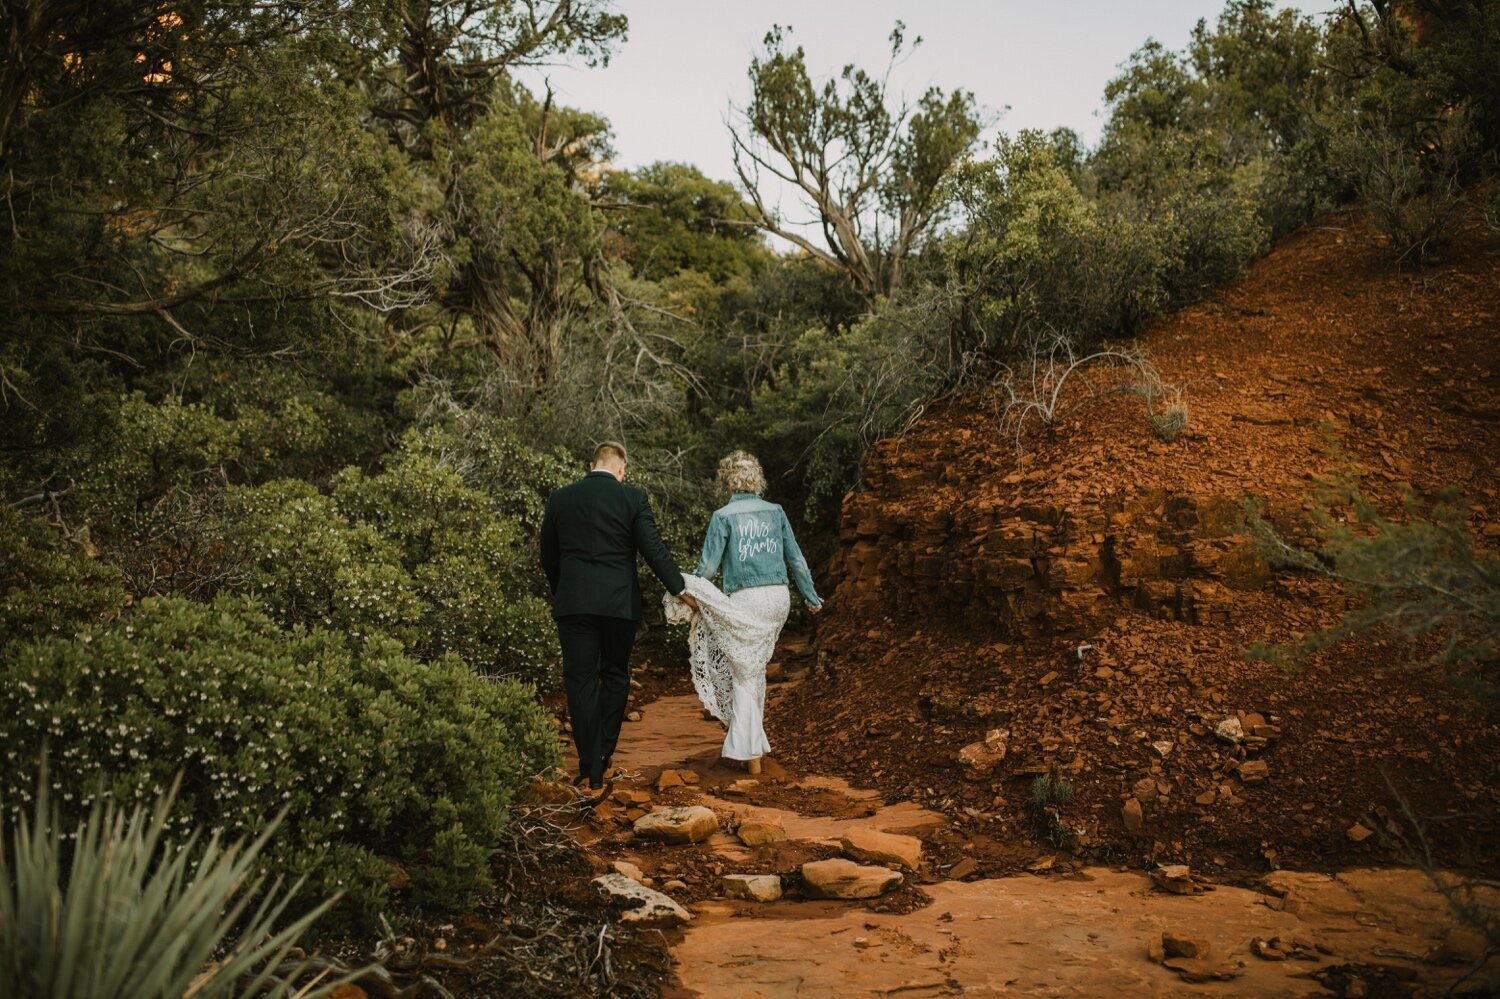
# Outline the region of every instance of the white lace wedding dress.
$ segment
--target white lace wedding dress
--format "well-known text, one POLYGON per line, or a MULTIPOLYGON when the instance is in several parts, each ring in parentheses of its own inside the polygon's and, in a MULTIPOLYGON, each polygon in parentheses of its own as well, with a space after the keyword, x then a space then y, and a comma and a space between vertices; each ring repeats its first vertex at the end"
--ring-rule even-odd
POLYGON ((766 680, 765 671, 790 608, 789 588, 783 585, 751 587, 727 596, 710 581, 685 573, 686 591, 698 601, 698 612, 670 593, 663 599, 669 623, 690 623, 689 642, 692 681, 705 708, 728 727, 721 755, 726 759, 751 760, 769 754, 770 748, 763 726, 766 680))

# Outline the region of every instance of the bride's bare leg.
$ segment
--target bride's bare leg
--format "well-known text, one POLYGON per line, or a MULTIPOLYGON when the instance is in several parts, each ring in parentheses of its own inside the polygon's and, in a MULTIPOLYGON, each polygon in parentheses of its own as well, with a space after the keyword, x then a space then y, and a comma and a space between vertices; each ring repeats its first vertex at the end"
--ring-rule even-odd
POLYGON ((760 758, 754 758, 746 761, 746 770, 751 775, 761 775, 761 762, 760 758))

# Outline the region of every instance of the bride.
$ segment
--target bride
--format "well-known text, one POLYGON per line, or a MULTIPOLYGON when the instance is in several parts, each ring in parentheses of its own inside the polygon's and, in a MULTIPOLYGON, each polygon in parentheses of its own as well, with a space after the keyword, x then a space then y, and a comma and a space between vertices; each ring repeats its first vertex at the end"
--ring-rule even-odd
POLYGON ((765 670, 790 609, 788 571, 814 615, 823 607, 783 508, 760 498, 767 485, 760 463, 754 456, 736 449, 719 462, 718 482, 730 494, 728 502, 713 513, 707 530, 702 555, 694 573, 685 575, 686 592, 697 600, 696 612, 681 599, 668 594, 665 599, 669 622, 690 622, 690 660, 694 685, 707 711, 728 727, 721 756, 746 763, 750 774, 760 773, 760 758, 770 750, 763 728, 765 670), (722 571, 722 591, 711 580, 722 571))

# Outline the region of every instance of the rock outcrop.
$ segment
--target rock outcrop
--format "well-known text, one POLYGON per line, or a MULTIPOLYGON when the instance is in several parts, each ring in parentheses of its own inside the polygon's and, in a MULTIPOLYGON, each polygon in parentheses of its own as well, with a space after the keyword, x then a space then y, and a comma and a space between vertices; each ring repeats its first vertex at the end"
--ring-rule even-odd
POLYGON ((839 602, 849 606, 963 614, 964 621, 1005 639, 1083 633, 1123 607, 1137 607, 1157 616, 1203 624, 1226 621, 1233 615, 1234 591, 1258 588, 1269 579, 1267 568, 1241 526, 1241 494, 1175 493, 1158 487, 1135 494, 1063 496, 1039 487, 1057 477, 1058 469, 1019 470, 993 484, 983 484, 951 505, 890 503, 924 485, 948 484, 949 469, 939 462, 921 466, 883 460, 885 448, 877 446, 866 463, 868 491, 849 494, 843 511, 842 554, 833 565, 839 602))

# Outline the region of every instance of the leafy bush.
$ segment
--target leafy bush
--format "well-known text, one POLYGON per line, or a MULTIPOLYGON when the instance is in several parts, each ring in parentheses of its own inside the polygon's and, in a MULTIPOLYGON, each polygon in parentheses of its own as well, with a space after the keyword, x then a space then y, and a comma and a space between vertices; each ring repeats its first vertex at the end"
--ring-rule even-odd
POLYGON ((149 598, 112 625, 85 628, 72 638, 48 638, 15 647, 0 667, 0 796, 14 819, 34 796, 25 775, 47 741, 56 767, 49 786, 68 821, 93 805, 101 788, 126 806, 160 795, 180 770, 184 779, 170 831, 185 836, 197 825, 230 836, 252 836, 280 809, 289 817, 264 860, 277 870, 307 875, 315 894, 347 890, 346 912, 366 917, 384 896, 391 873, 381 856, 410 864, 419 900, 460 906, 488 887, 488 872, 473 860, 492 847, 508 821, 511 803, 526 780, 555 763, 559 746, 546 716, 523 684, 483 681, 453 656, 421 664, 388 639, 352 640, 319 627, 284 631, 251 602, 223 596, 209 606, 177 598, 149 598))
POLYGON ((50 635, 67 635, 76 626, 99 622, 105 614, 119 609, 126 601, 118 574, 84 555, 78 546, 65 541, 54 527, 41 519, 22 514, 8 504, 0 503, 0 645, 50 635))
POLYGON ((360 638, 379 633, 413 644, 421 634, 420 622, 428 607, 417 594, 414 580, 402 566, 399 548, 368 523, 350 521, 339 511, 332 497, 323 495, 311 484, 297 480, 279 480, 254 488, 232 488, 226 496, 224 518, 229 557, 243 559, 247 566, 245 587, 285 626, 322 624, 360 638))
POLYGON ((295 892, 253 874, 260 852, 276 829, 273 821, 253 842, 224 845, 217 834, 201 844, 196 833, 177 844, 167 838, 173 794, 160 795, 149 811, 137 805, 127 815, 114 801, 96 800, 74 832, 68 834, 50 799, 45 768, 30 822, 20 821, 0 850, 0 994, 31 999, 178 999, 182 997, 316 996, 328 994, 337 983, 297 988, 306 963, 288 959, 300 936, 334 903, 330 899, 282 926, 282 918, 295 892))
POLYGON ((1471 190, 1486 176, 1493 176, 1500 147, 1500 113, 1495 106, 1500 87, 1495 81, 1493 52, 1500 39, 1500 17, 1492 4, 1468 1, 1449 4, 1426 2, 1404 5, 1350 3, 1331 18, 1326 35, 1328 72, 1340 99, 1312 120, 1327 136, 1332 170, 1369 209, 1390 238, 1391 249, 1399 260, 1425 261, 1443 249, 1470 211, 1471 190))
POLYGON ((1101 201, 1122 217, 1154 232, 1150 272, 1160 283, 1157 300, 1162 306, 1190 300, 1212 286, 1234 278, 1268 244, 1269 230, 1260 213, 1267 168, 1262 158, 1237 165, 1227 165, 1213 133, 1127 127, 1113 134, 1096 155, 1101 201))
POLYGON ((793 343, 775 377, 760 388, 749 407, 722 416, 715 429, 719 436, 759 453, 774 484, 800 481, 804 494, 804 516, 815 523, 825 523, 835 516, 844 493, 857 484, 864 451, 874 441, 905 429, 954 370, 940 312, 931 298, 922 298, 888 308, 884 313, 831 333, 819 328, 810 329, 793 343))
POLYGON ((284 476, 312 476, 366 454, 372 442, 379 441, 381 426, 366 397, 374 391, 365 385, 357 387, 358 405, 351 405, 332 390, 344 364, 359 364, 359 358, 336 357, 319 376, 299 376, 283 369, 204 362, 205 372, 164 368, 141 380, 154 391, 136 390, 114 398, 110 417, 88 445, 67 455, 60 470, 77 484, 76 506, 119 534, 126 534, 155 501, 175 489, 211 484, 251 483, 284 476))
POLYGON ((540 525, 549 492, 575 479, 582 468, 562 447, 543 448, 526 440, 513 422, 483 416, 473 410, 455 407, 440 421, 406 437, 402 445, 415 454, 428 456, 437 466, 451 470, 467 486, 489 496, 500 516, 515 521, 526 538, 533 538, 540 525))
POLYGON ((118 518, 130 518, 142 504, 167 492, 171 487, 210 477, 223 481, 244 452, 241 428, 200 403, 186 402, 173 395, 154 403, 140 391, 122 397, 111 433, 101 436, 92 449, 77 456, 79 468, 72 470, 83 492, 80 507, 118 518))
POLYGON ((546 687, 556 681, 558 661, 547 603, 529 591, 535 576, 530 537, 516 521, 502 517, 490 496, 466 486, 455 472, 438 464, 431 455, 409 446, 398 452, 380 475, 370 476, 349 468, 335 477, 333 499, 341 513, 355 523, 367 523, 395 546, 401 569, 411 574, 418 596, 428 609, 422 619, 423 636, 414 645, 420 654, 430 656, 452 651, 483 672, 519 677, 546 687))
MULTIPOLYGON (((537 586, 530 534, 501 514, 492 496, 466 486, 455 471, 440 464, 431 438, 412 434, 379 475, 346 468, 335 477, 332 495, 324 496, 309 484, 290 479, 228 492, 225 533, 233 556, 249 565, 247 590, 258 595, 283 624, 329 625, 357 637, 383 635, 398 639, 420 658, 456 654, 484 674, 516 677, 548 688, 557 681, 558 657, 546 602, 533 593, 537 586)), ((521 501, 530 503, 530 492, 522 489, 521 501)))
POLYGON ((1331 201, 1326 148, 1311 115, 1328 100, 1329 84, 1322 33, 1310 18, 1292 9, 1277 10, 1268 0, 1229 0, 1214 26, 1200 20, 1183 52, 1171 52, 1153 40, 1137 51, 1104 90, 1112 112, 1093 160, 1102 190, 1132 192, 1143 200, 1142 211, 1159 217, 1171 214, 1190 247, 1180 258, 1189 269, 1206 263, 1198 288, 1215 280, 1213 273, 1234 273, 1248 257, 1239 241, 1263 229, 1276 236, 1307 220, 1331 201), (1217 230, 1230 241, 1219 246, 1210 234, 1217 230))
POLYGON ((1161 310, 1236 272, 1264 243, 1253 200, 1206 165, 1205 153, 1171 134, 1160 137, 1131 132, 1131 147, 1118 137, 1105 167, 1122 158, 1132 159, 1128 175, 1141 184, 1093 190, 1097 179, 1079 160, 1072 134, 1023 132, 1014 139, 1000 137, 994 159, 966 167, 957 180, 966 227, 942 245, 948 287, 956 298, 949 307, 960 350, 966 355, 1004 362, 1047 329, 1068 329, 1084 348, 1110 337, 1131 334, 1161 310), (1140 177, 1146 167, 1155 172, 1150 178, 1140 177))

